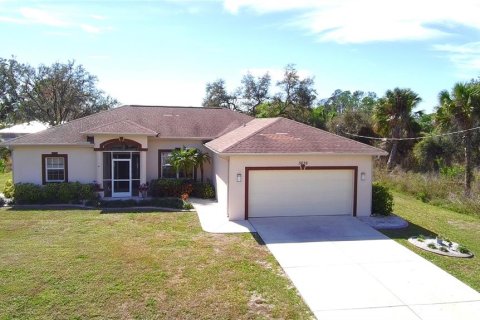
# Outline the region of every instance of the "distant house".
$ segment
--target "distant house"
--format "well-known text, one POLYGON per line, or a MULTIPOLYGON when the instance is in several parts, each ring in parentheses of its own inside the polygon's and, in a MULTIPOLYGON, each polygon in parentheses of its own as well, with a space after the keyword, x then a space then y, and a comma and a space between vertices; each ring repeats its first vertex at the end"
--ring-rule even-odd
POLYGON ((36 133, 44 130, 50 127, 46 124, 38 121, 33 121, 19 124, 6 128, 0 130, 0 141, 6 141, 28 134, 36 133))
MULTIPOLYGON (((241 113, 221 108, 123 106, 71 121, 40 132, 20 137, 3 143, 11 148, 12 152, 14 182, 44 184, 55 182, 78 181, 84 183, 98 182, 103 190, 103 196, 123 198, 138 196, 140 185, 154 179, 177 177, 169 162, 171 151, 183 147, 193 147, 210 154, 212 161, 205 166, 205 174, 215 186, 218 203, 230 220, 240 220, 252 217, 284 216, 333 215, 367 216, 371 214, 373 157, 388 154, 383 150, 291 120, 279 117, 275 118, 256 119, 241 113)), ((195 178, 197 174, 193 167, 186 178, 195 178)))

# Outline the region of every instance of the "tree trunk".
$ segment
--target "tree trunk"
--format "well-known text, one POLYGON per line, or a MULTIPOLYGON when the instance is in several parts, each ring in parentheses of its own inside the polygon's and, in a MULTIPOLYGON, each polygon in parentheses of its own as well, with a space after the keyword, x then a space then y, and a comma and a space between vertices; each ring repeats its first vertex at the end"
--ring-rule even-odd
POLYGON ((204 180, 204 170, 203 163, 200 164, 201 181, 203 184, 204 180))
POLYGON ((389 158, 387 162, 387 168, 388 170, 392 170, 395 165, 396 156, 398 147, 398 141, 396 140, 394 140, 392 144, 392 147, 390 153, 389 158))
MULTIPOLYGON (((392 142, 392 146, 387 164, 387 169, 391 171, 394 167, 396 163, 396 158, 398 147, 398 140, 393 140, 392 142)), ((400 133, 401 129, 399 126, 395 126, 392 133, 392 138, 400 138, 400 133)))
POLYGON ((464 188, 464 192, 466 196, 470 196, 471 194, 471 186, 473 178, 471 155, 472 154, 471 137, 471 132, 467 132, 464 137, 465 151, 465 169, 464 188))

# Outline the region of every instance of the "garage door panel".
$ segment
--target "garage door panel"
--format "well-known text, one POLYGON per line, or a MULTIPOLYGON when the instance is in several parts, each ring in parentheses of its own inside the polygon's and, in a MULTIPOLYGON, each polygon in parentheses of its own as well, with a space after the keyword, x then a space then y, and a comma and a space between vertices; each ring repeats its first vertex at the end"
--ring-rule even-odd
POLYGON ((340 170, 254 170, 249 172, 249 217, 288 216, 315 215, 353 215, 354 173, 352 169, 340 170))

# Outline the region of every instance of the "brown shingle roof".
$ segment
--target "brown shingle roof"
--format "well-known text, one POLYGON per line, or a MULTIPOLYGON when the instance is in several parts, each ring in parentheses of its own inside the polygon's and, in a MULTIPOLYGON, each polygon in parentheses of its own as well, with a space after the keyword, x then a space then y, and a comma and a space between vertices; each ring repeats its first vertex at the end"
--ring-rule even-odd
POLYGON ((226 109, 214 108, 180 107, 140 106, 123 106, 106 111, 98 113, 57 126, 38 133, 28 135, 9 141, 5 145, 54 145, 59 144, 76 145, 87 144, 85 132, 99 130, 116 130, 116 123, 128 121, 130 130, 139 130, 138 127, 143 127, 146 132, 155 132, 159 137, 172 138, 196 138, 208 140, 213 139, 241 126, 254 118, 247 115, 226 109))
POLYGON ((154 136, 158 133, 150 129, 144 127, 130 120, 123 120, 111 123, 110 123, 94 128, 89 129, 80 133, 85 134, 126 134, 154 136))
POLYGON ((243 126, 207 143, 206 146, 218 153, 235 154, 252 154, 271 153, 275 154, 302 153, 354 154, 377 155, 386 155, 387 153, 380 149, 303 124, 295 121, 283 118, 271 118, 269 119, 255 119, 243 126))

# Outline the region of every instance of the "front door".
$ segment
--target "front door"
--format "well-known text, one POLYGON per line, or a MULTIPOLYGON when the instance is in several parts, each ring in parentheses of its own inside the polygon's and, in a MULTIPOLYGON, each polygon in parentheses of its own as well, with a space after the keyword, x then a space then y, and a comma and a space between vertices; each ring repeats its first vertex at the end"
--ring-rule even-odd
POLYGON ((130 197, 132 194, 131 189, 132 191, 131 170, 131 159, 112 159, 113 164, 112 167, 112 197, 130 197))

